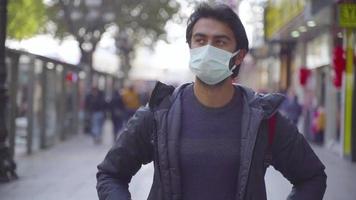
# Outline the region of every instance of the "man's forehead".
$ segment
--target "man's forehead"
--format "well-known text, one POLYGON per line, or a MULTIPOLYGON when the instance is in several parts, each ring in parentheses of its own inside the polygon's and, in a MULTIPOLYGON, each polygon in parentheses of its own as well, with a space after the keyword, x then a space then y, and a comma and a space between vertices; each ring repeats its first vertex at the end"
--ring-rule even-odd
POLYGON ((234 36, 234 34, 230 27, 225 23, 212 18, 202 18, 197 21, 193 28, 192 34, 193 38, 195 35, 216 36, 225 36, 231 38, 235 37, 234 36))

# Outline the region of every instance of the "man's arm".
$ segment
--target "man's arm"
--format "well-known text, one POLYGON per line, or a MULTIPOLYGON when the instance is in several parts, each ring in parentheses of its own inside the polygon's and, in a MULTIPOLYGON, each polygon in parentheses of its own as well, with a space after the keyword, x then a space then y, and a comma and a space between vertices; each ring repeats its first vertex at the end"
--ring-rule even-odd
POLYGON ((289 200, 322 200, 326 187, 326 181, 327 177, 324 171, 325 167, 321 162, 303 136, 303 135, 298 132, 297 127, 284 117, 278 113, 276 115, 277 124, 276 122, 276 133, 272 148, 273 160, 272 165, 286 177, 293 185, 292 191, 288 197, 289 200))
POLYGON ((131 180, 132 176, 139 170, 142 164, 146 164, 152 161, 153 155, 153 146, 151 142, 151 134, 154 130, 154 122, 153 115, 147 107, 141 107, 128 122, 127 126, 119 136, 114 145, 108 153, 102 163, 98 165, 97 180, 97 191, 100 200, 111 200, 115 199, 126 200, 130 200, 130 194, 128 190, 128 184, 131 180))

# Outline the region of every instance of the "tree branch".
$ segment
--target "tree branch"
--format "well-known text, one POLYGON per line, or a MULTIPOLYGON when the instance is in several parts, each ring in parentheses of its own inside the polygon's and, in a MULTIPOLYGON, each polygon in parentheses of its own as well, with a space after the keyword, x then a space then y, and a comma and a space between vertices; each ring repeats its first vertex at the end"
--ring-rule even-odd
POLYGON ((67 24, 69 32, 79 41, 80 36, 78 35, 77 30, 76 32, 72 21, 70 17, 71 13, 68 6, 66 5, 65 4, 63 0, 59 0, 60 5, 62 8, 64 12, 64 22, 67 24))

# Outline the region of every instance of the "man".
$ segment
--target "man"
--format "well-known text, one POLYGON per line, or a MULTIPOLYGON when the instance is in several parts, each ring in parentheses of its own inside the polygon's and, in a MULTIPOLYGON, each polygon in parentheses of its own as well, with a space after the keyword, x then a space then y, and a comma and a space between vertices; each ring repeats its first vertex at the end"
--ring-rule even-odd
POLYGON ((121 96, 120 91, 115 89, 113 92, 112 97, 108 104, 109 109, 108 107, 110 114, 111 112, 111 118, 113 127, 113 131, 114 139, 115 141, 119 132, 123 126, 123 123, 124 121, 126 109, 121 96))
POLYGON ((102 139, 102 131, 105 119, 106 104, 104 92, 96 87, 93 87, 90 92, 87 96, 85 102, 86 109, 89 114, 90 112, 90 131, 96 144, 100 144, 102 139))
POLYGON ((141 165, 154 161, 154 180, 148 200, 266 200, 266 192, 264 178, 268 155, 272 155, 270 163, 286 177, 294 186, 289 198, 295 200, 322 200, 326 185, 326 178, 324 167, 295 126, 279 114, 276 110, 283 98, 277 95, 260 95, 242 86, 232 85, 233 78, 237 76, 240 65, 248 49, 248 42, 244 28, 238 16, 226 5, 215 5, 201 4, 189 18, 186 34, 191 53, 190 68, 196 76, 194 84, 185 84, 177 89, 158 83, 153 91, 148 107, 139 109, 128 123, 127 129, 123 131, 103 162, 98 166, 97 181, 97 188, 100 199, 130 199, 128 184, 141 165), (272 144, 269 131, 273 125, 275 133, 272 144), (271 117, 275 120, 275 124, 267 123, 271 117))

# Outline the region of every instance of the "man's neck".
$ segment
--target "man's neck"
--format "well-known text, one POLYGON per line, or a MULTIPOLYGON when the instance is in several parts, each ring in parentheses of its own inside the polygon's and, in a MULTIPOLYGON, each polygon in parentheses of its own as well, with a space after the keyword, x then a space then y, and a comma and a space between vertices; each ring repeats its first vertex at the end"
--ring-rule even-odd
POLYGON ((213 108, 217 108, 222 107, 229 103, 233 97, 233 96, 235 92, 234 86, 232 85, 232 81, 229 77, 228 79, 218 85, 211 86, 204 83, 197 79, 196 80, 194 84, 194 94, 200 103, 201 103, 205 106, 213 108))

